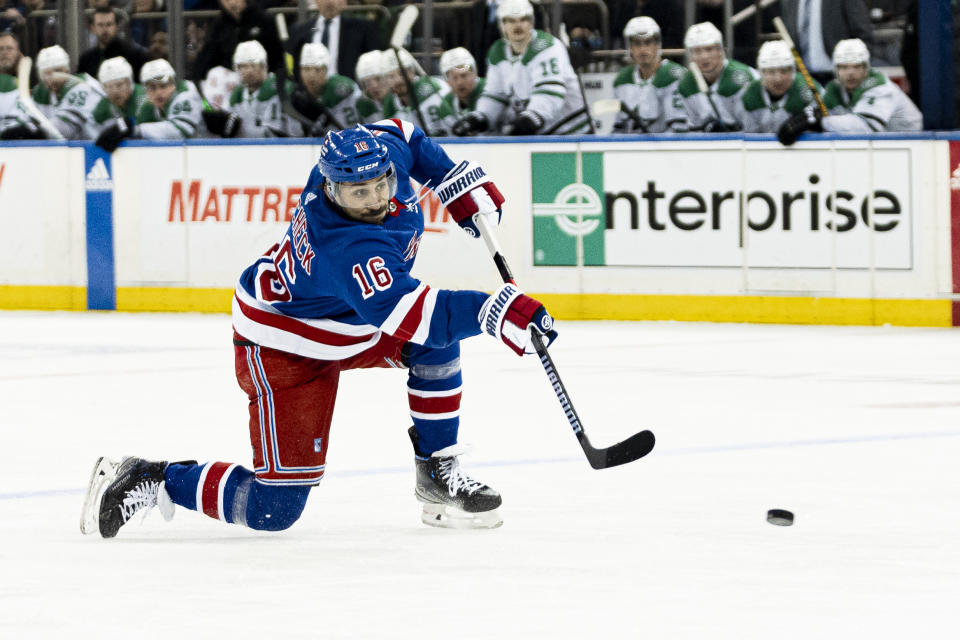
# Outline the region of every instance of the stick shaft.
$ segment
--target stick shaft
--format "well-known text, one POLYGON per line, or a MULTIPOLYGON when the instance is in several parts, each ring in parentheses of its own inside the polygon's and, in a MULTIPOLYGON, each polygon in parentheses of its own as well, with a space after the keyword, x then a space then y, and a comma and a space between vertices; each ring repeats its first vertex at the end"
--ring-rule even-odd
POLYGON ((822 115, 827 116, 829 112, 814 81, 804 63, 800 54, 785 25, 781 17, 777 16, 773 21, 776 29, 783 40, 790 48, 798 70, 803 78, 805 82, 812 92, 815 100, 822 115))

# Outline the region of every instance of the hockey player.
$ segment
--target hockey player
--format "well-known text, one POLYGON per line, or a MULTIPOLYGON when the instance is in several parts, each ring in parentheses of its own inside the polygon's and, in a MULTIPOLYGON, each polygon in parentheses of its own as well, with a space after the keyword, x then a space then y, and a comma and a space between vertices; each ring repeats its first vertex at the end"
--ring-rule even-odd
POLYGON ((313 123, 309 125, 304 124, 304 134, 308 136, 320 137, 333 128, 352 127, 359 122, 357 103, 362 94, 356 83, 348 77, 334 74, 328 75, 330 53, 322 43, 307 43, 301 48, 299 69, 301 84, 291 95, 291 105, 307 121, 313 123))
POLYGON ((229 110, 238 118, 236 124, 228 119, 223 121, 225 126, 219 127, 219 118, 204 115, 211 132, 227 138, 237 137, 250 138, 288 137, 300 135, 298 124, 284 112, 277 84, 284 81, 286 95, 291 95, 296 87, 291 81, 279 79, 267 69, 267 52, 257 40, 238 43, 233 56, 234 70, 241 75, 241 83, 230 93, 229 110))
POLYGON ((479 291, 434 289, 410 274, 424 230, 423 215, 410 179, 430 185, 458 223, 476 237, 478 217, 498 223, 503 197, 480 166, 465 161, 455 165, 441 148, 408 121, 389 120, 327 134, 284 238, 243 272, 235 289, 233 316, 236 376, 249 398, 249 430, 253 452, 252 469, 224 462, 154 462, 132 457, 119 464, 102 457, 95 466, 81 518, 81 531, 111 537, 139 510, 157 505, 170 518, 176 504, 214 518, 260 530, 284 530, 299 518, 311 488, 322 480, 329 443, 329 433, 340 371, 376 367, 405 368, 412 425, 408 431, 414 448, 417 498, 423 505, 421 521, 433 527, 488 528, 501 525, 499 493, 466 473, 459 463, 458 431, 461 390, 459 341, 486 331, 520 355, 533 352, 531 330, 540 333, 549 344, 557 335, 543 305, 507 283, 491 295, 479 291))
POLYGON ((833 61, 836 79, 827 84, 823 100, 830 114, 824 118, 818 109, 808 108, 792 117, 783 124, 778 132, 778 138, 785 145, 792 145, 803 131, 815 131, 869 133, 884 131, 921 131, 923 124, 922 113, 902 90, 878 71, 871 69, 869 49, 861 39, 846 39, 837 43, 833 53, 833 61))
POLYGON ((66 139, 83 139, 88 137, 94 122, 93 110, 105 95, 97 82, 85 75, 71 75, 69 57, 66 51, 57 44, 43 49, 37 54, 36 67, 41 80, 32 90, 32 98, 40 110, 60 132, 66 139))
POLYGON ((203 134, 202 117, 202 99, 194 84, 190 80, 177 83, 175 71, 168 61, 160 58, 146 62, 141 70, 141 82, 145 89, 147 100, 142 103, 135 117, 124 116, 115 118, 106 125, 95 142, 107 151, 113 151, 125 137, 158 140, 177 140, 197 137, 203 134))
POLYGON ((362 122, 371 123, 383 119, 383 101, 389 90, 385 77, 385 66, 384 53, 379 50, 373 50, 364 53, 359 57, 355 69, 355 73, 362 95, 357 104, 358 113, 362 122))
POLYGON ((681 65, 662 58, 661 49, 661 31, 656 21, 648 16, 633 17, 626 25, 623 33, 633 64, 621 69, 614 81, 614 95, 621 103, 621 111, 615 120, 613 131, 617 133, 643 132, 652 133, 685 131, 687 127, 686 117, 678 90, 679 81, 687 71, 681 65))
POLYGON ((443 122, 443 127, 446 132, 450 132, 458 121, 476 109, 476 105, 485 85, 484 79, 477 76, 477 66, 474 58, 466 48, 457 47, 446 51, 441 55, 439 63, 441 73, 451 88, 451 92, 444 97, 440 110, 440 117, 443 122))
POLYGON ((496 4, 502 37, 491 46, 487 55, 486 83, 476 109, 458 122, 453 134, 461 136, 490 131, 514 135, 586 133, 590 131, 590 117, 580 91, 579 80, 570 63, 566 48, 551 35, 533 28, 533 8, 528 0, 502 0, 496 4))
POLYGON ((734 60, 728 60, 725 55, 721 33, 712 23, 706 22, 692 25, 685 35, 684 44, 689 58, 699 69, 708 87, 706 95, 700 91, 695 77, 691 71, 686 72, 678 87, 687 116, 690 129, 711 132, 736 131, 742 129, 742 123, 736 119, 743 93, 751 82, 759 76, 753 68, 734 60))
POLYGON ((808 105, 815 104, 813 92, 796 69, 793 55, 788 45, 782 40, 765 42, 758 51, 757 65, 762 78, 752 82, 743 94, 739 104, 740 110, 736 117, 743 125, 743 131, 750 133, 776 133, 783 122, 792 116, 803 111, 808 105))
POLYGON ((142 85, 133 82, 133 68, 125 58, 117 56, 103 61, 98 70, 98 80, 104 89, 106 97, 101 99, 93 111, 93 124, 92 137, 96 139, 103 128, 108 125, 110 120, 120 117, 135 119, 137 113, 141 107, 147 100, 146 93, 142 85))
POLYGON ((440 110, 444 98, 449 89, 434 78, 416 73, 418 65, 412 55, 404 49, 398 49, 399 56, 392 50, 384 51, 382 59, 384 64, 385 76, 390 89, 383 102, 383 116, 388 119, 397 118, 421 124, 421 116, 423 120, 422 125, 430 135, 442 135, 444 129, 440 110))

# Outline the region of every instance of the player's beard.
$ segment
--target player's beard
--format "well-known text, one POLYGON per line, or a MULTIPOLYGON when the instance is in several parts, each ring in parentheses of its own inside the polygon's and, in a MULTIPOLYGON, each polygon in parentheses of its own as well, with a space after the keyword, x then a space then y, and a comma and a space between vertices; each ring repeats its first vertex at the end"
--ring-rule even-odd
POLYGON ((380 207, 366 208, 361 210, 354 214, 355 219, 357 219, 363 222, 374 224, 381 224, 385 218, 388 211, 389 201, 380 207))

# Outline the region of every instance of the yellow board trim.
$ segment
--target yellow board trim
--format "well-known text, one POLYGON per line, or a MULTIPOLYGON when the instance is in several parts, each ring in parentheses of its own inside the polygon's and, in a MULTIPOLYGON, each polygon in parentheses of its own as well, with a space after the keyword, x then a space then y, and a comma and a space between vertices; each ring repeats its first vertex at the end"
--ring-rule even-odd
POLYGON ((0 285, 0 309, 17 310, 60 310, 83 311, 87 310, 87 287, 63 286, 35 286, 13 285, 0 285))
MULTIPOLYGON (((881 325, 947 327, 953 326, 951 300, 841 298, 785 296, 622 295, 618 294, 534 294, 556 318, 566 320, 658 320, 831 325, 881 325)), ((117 311, 230 313, 233 289, 156 287, 119 287, 117 291, 117 311)), ((86 289, 82 287, 52 286, 0 286, 0 309, 63 310, 86 310, 86 289)))

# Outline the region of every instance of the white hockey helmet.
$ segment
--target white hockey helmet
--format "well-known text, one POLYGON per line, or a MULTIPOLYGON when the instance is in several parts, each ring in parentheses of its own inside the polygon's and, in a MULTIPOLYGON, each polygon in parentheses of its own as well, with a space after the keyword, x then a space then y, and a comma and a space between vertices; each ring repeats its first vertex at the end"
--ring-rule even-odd
POLYGON ((717 45, 723 46, 723 36, 717 27, 709 22, 703 22, 692 25, 686 32, 684 40, 684 47, 687 49, 706 46, 717 45))
POLYGON ((623 35, 625 43, 628 47, 631 38, 656 38, 661 39, 661 31, 659 25, 654 19, 647 16, 639 16, 630 19, 624 28, 623 35))
POLYGON ((39 74, 47 69, 56 68, 66 68, 69 72, 70 66, 70 59, 68 54, 60 45, 54 45, 40 50, 36 58, 36 68, 39 74))
POLYGON ((759 49, 757 60, 757 69, 783 68, 788 67, 795 69, 795 61, 790 48, 787 43, 781 40, 767 41, 759 49))
POLYGON ((475 59, 469 51, 463 47, 457 47, 446 51, 440 56, 439 64, 441 75, 445 77, 448 71, 458 68, 463 67, 472 69, 476 72, 477 67, 475 59))
POLYGON ((267 61, 267 53, 263 46, 256 40, 250 40, 239 43, 236 48, 233 55, 233 62, 234 70, 237 70, 238 66, 242 64, 260 64, 266 67, 267 61))
POLYGON ((842 64, 870 64, 870 54, 866 44, 859 38, 850 39, 840 40, 835 47, 833 54, 833 65, 836 66, 842 64))
POLYGON ((121 56, 117 56, 103 61, 98 70, 97 78, 102 85, 119 80, 127 79, 133 82, 133 69, 127 60, 121 56))
POLYGON ((157 59, 146 62, 141 69, 140 80, 143 85, 149 82, 156 81, 168 83, 173 83, 177 80, 175 71, 169 62, 164 59, 157 59))
POLYGON ((497 4, 496 14, 498 21, 502 21, 505 17, 517 18, 528 17, 532 19, 534 15, 534 10, 532 4, 527 0, 499 0, 497 4))
POLYGON ((328 48, 321 43, 314 43, 310 42, 305 44, 301 50, 300 57, 300 67, 325 67, 329 68, 330 60, 330 54, 328 48))
MULTIPOLYGON (((392 49, 382 51, 383 72, 384 74, 399 70, 397 56, 392 49)), ((405 49, 402 48, 398 50, 401 63, 406 70, 417 69, 417 64, 412 54, 405 49)))
POLYGON ((361 81, 371 77, 380 76, 384 74, 384 53, 378 50, 371 50, 360 55, 355 66, 355 73, 357 81, 361 81))

